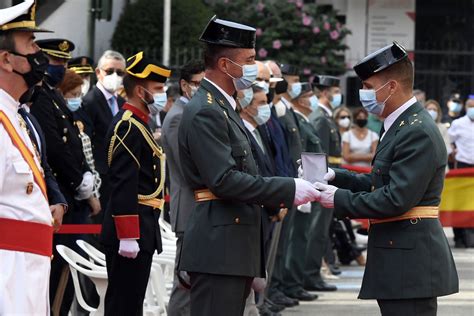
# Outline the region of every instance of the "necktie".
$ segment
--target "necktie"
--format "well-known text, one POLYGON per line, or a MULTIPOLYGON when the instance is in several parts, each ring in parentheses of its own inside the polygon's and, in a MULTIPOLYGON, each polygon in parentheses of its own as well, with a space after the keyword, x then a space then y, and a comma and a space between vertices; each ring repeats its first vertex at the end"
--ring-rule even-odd
POLYGON ((264 148, 262 139, 260 134, 258 130, 256 129, 254 129, 253 133, 257 143, 260 148, 265 155, 265 150, 264 148))
POLYGON ((27 133, 35 147, 36 150, 39 150, 38 140, 36 138, 34 133, 34 129, 29 120, 27 114, 26 110, 23 108, 19 108, 18 112, 22 118, 25 123, 27 133))
POLYGON ((382 121, 382 125, 379 133, 379 143, 380 143, 385 132, 384 124, 382 121))
POLYGON ((113 116, 115 116, 116 115, 118 111, 117 100, 115 96, 113 94, 108 100, 109 106, 111 110, 113 116))

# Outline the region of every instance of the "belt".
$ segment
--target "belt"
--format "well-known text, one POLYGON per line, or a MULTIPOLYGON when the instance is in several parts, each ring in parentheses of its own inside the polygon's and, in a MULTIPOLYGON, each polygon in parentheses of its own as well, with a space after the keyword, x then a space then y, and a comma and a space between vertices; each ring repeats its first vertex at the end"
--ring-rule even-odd
POLYGON ((439 218, 439 206, 419 206, 413 208, 407 212, 399 216, 381 219, 370 219, 369 222, 371 224, 376 224, 390 222, 400 221, 409 219, 416 222, 420 219, 425 218, 439 218))
POLYGON ((213 200, 218 200, 219 198, 212 193, 209 189, 203 189, 201 190, 195 190, 194 193, 194 197, 196 202, 201 202, 213 200))
POLYGON ((328 163, 331 164, 342 164, 343 160, 342 157, 340 157, 328 156, 328 163))
POLYGON ((4 218, 0 218, 0 249, 31 253, 49 257, 52 257, 53 232, 53 227, 49 225, 33 222, 24 221, 4 218))
POLYGON ((151 198, 153 199, 139 200, 138 199, 138 203, 142 205, 153 207, 155 209, 163 210, 164 204, 165 204, 165 200, 163 199, 151 198))

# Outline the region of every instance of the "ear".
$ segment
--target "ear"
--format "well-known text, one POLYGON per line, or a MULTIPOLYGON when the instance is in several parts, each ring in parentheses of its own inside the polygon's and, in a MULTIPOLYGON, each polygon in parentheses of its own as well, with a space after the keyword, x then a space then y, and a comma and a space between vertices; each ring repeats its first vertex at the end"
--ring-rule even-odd
POLYGON ((183 79, 181 79, 179 83, 181 88, 181 90, 182 90, 184 91, 186 87, 187 82, 183 79))
POLYGON ((100 70, 98 67, 95 69, 95 73, 97 77, 98 78, 100 74, 100 70))
POLYGON ((13 68, 13 67, 8 57, 9 55, 10 54, 6 51, 2 51, 1 53, 0 51, 0 68, 5 71, 8 72, 12 72, 13 68))
POLYGON ((226 73, 228 72, 227 58, 225 57, 220 57, 217 62, 216 64, 218 69, 223 72, 226 73))

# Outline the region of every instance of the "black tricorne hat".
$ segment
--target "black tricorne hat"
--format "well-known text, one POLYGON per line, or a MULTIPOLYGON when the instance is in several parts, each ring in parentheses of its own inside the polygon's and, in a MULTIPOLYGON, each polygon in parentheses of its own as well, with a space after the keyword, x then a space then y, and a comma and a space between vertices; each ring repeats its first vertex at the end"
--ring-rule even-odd
POLYGON ((234 48, 255 48, 256 36, 256 29, 252 27, 234 22, 220 19, 219 20, 215 14, 209 22, 201 35, 199 40, 206 43, 234 48))
POLYGON ((0 32, 13 31, 20 31, 43 32, 53 32, 48 30, 42 29, 36 26, 35 15, 36 17, 36 2, 33 0, 27 0, 14 6, 3 9, 0 10, 0 32))
POLYGON ((70 59, 68 62, 68 66, 67 64, 68 69, 69 69, 73 71, 77 74, 90 74, 94 73, 93 63, 94 63, 93 59, 89 57, 85 56, 80 56, 70 59))
POLYGON ((363 81, 367 79, 373 75, 380 72, 398 62, 408 57, 406 50, 401 45, 394 41, 393 44, 388 45, 370 54, 363 59, 353 67, 354 70, 359 77, 363 81))
POLYGON ((296 66, 289 64, 282 64, 280 65, 281 73, 284 75, 299 76, 299 70, 296 66))
POLYGON ((313 79, 313 85, 317 86, 318 87, 338 87, 340 83, 340 79, 338 77, 323 75, 315 75, 313 79))
POLYGON ((45 53, 50 56, 61 59, 65 59, 69 60, 72 56, 71 53, 75 47, 74 43, 66 39, 55 38, 53 39, 36 40, 36 44, 41 48, 41 50, 45 53))
POLYGON ((136 78, 149 80, 158 82, 165 83, 167 79, 171 76, 171 70, 168 68, 160 65, 156 63, 152 60, 144 56, 144 52, 140 52, 128 58, 126 64, 126 70, 127 74, 132 76, 136 78))

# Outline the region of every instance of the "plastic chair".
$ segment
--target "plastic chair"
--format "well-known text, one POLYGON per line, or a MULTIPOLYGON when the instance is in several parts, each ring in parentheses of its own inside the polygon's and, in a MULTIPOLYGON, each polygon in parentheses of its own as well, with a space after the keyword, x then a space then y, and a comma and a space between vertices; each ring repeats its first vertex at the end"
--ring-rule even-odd
POLYGON ((104 315, 104 301, 108 283, 107 274, 105 267, 94 264, 71 249, 63 245, 57 245, 56 248, 61 257, 69 264, 76 296, 78 302, 82 308, 89 312, 91 316, 96 315, 104 315), (89 306, 85 301, 81 291, 78 276, 78 271, 91 279, 95 286, 100 299, 98 307, 96 308, 89 306))
POLYGON ((161 232, 161 234, 164 240, 165 239, 170 240, 176 242, 177 238, 175 234, 172 230, 171 225, 165 221, 161 216, 159 219, 159 224, 161 232))
POLYGON ((87 242, 83 240, 76 240, 77 245, 96 263, 100 265, 105 267, 106 263, 105 254, 100 251, 96 248, 87 242))
POLYGON ((155 302, 159 308, 160 315, 162 314, 167 316, 167 307, 169 300, 169 295, 167 291, 165 283, 166 283, 162 268, 159 263, 153 262, 152 267, 150 273, 150 278, 146 296, 147 305, 150 306, 155 302))

